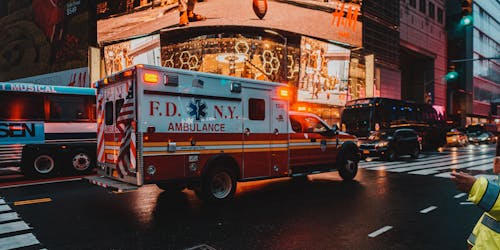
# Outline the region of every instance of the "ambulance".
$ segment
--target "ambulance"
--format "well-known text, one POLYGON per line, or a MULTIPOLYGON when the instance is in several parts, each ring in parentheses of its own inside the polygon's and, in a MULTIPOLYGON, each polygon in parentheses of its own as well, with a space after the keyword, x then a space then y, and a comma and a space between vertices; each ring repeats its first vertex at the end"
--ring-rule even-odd
POLYGON ((90 182, 119 192, 134 189, 147 184, 155 184, 161 189, 168 191, 179 191, 185 188, 194 189, 199 197, 208 201, 226 201, 234 196, 238 182, 284 177, 303 177, 313 173, 337 171, 344 180, 352 180, 357 173, 359 158, 356 137, 339 131, 337 126, 331 127, 316 115, 289 110, 290 93, 285 84, 170 68, 142 65, 137 65, 97 82, 97 155, 98 175, 86 177, 90 182))

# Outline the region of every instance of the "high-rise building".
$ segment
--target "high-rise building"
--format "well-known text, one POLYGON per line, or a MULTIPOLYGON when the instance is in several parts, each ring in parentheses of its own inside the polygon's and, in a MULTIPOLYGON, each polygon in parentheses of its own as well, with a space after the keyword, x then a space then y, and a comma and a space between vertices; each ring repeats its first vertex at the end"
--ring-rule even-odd
POLYGON ((447 87, 448 97, 448 116, 461 125, 465 125, 483 122, 500 123, 497 105, 500 101, 500 16, 500 2, 488 0, 452 0, 446 1, 447 14, 448 48, 449 70, 457 72, 454 77, 448 78, 447 87))

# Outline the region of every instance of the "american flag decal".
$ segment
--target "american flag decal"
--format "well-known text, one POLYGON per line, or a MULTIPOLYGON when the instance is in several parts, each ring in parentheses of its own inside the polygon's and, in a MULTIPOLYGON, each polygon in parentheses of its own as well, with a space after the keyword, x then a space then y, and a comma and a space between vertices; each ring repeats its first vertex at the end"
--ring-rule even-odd
POLYGON ((104 107, 103 109, 104 96, 100 94, 98 102, 98 114, 97 125, 98 123, 97 132, 97 153, 98 151, 97 158, 98 162, 102 162, 103 163, 105 162, 104 153, 104 126, 103 122, 104 118, 104 107))
POLYGON ((119 174, 122 179, 124 175, 125 176, 135 176, 135 173, 130 170, 135 170, 135 136, 134 107, 133 84, 128 80, 126 87, 128 92, 123 104, 120 109, 119 114, 117 118, 117 128, 120 133, 120 144, 119 153, 117 161, 117 169, 119 174))

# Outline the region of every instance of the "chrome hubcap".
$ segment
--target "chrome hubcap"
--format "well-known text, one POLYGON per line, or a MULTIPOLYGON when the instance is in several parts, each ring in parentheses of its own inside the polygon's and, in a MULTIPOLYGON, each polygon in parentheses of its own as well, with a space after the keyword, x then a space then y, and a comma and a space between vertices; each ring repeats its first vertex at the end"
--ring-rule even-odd
POLYGON ((54 161, 51 156, 45 155, 41 155, 37 157, 34 162, 34 167, 37 172, 42 174, 46 174, 51 172, 54 168, 54 161))
POLYGON ((347 160, 345 167, 345 168, 351 172, 354 172, 357 166, 356 162, 351 160, 347 160))
POLYGON ((79 171, 84 171, 88 169, 90 165, 90 161, 89 156, 83 153, 78 153, 80 154, 75 155, 72 160, 74 169, 78 170, 79 171))
POLYGON ((225 172, 220 172, 213 176, 211 183, 211 188, 213 196, 219 199, 223 199, 229 195, 232 189, 232 184, 231 177, 225 172))

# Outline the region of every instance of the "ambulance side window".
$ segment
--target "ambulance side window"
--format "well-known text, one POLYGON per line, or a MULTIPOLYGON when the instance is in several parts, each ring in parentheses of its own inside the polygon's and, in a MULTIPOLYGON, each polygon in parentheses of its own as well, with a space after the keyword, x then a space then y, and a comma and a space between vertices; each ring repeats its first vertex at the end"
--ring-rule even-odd
POLYGON ((113 102, 110 101, 105 103, 105 124, 108 125, 112 125, 113 123, 113 102))
POLYGON ((264 99, 250 98, 249 101, 249 119, 252 120, 265 120, 265 101, 264 99))
POLYGON ((118 99, 117 101, 116 99, 115 109, 116 107, 115 112, 115 120, 117 120, 119 116, 121 108, 124 102, 124 99, 118 99))

